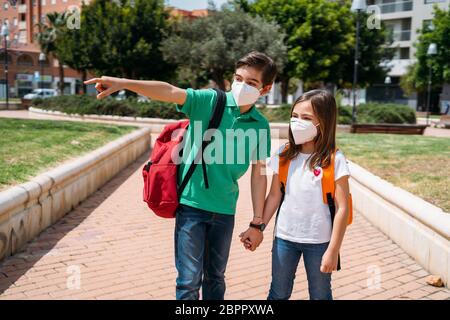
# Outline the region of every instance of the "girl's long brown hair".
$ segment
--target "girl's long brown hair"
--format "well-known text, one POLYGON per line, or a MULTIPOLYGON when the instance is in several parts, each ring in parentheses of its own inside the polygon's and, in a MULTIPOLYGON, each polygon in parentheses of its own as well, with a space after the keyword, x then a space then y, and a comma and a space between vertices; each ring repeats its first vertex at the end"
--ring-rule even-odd
MULTIPOLYGON (((309 158, 309 166, 312 171, 316 166, 326 167, 330 164, 332 152, 335 150, 336 146, 335 135, 336 137, 336 128, 337 108, 334 96, 328 90, 313 90, 305 93, 298 98, 294 103, 291 109, 291 116, 296 105, 302 102, 310 101, 315 115, 319 121, 318 133, 314 140, 315 149, 309 158)), ((289 125, 289 141, 288 148, 280 154, 280 159, 288 159, 290 160, 296 157, 302 150, 302 145, 296 145, 292 133, 291 127, 289 125)))

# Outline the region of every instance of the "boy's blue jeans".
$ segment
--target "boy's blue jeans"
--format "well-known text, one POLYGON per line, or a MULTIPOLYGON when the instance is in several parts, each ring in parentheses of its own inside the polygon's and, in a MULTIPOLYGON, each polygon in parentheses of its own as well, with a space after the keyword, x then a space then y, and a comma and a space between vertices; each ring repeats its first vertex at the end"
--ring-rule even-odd
POLYGON ((199 299, 199 290, 202 286, 202 298, 205 300, 223 300, 226 287, 225 284, 224 275, 228 259, 234 226, 234 215, 217 214, 188 206, 180 204, 176 214, 175 239, 175 263, 178 273, 176 281, 176 300, 195 300, 199 299))
POLYGON ((320 269, 322 257, 328 247, 329 243, 317 244, 311 244, 297 243, 281 239, 276 237, 273 242, 272 255, 272 281, 268 297, 268 300, 286 300, 290 298, 292 292, 296 272, 300 258, 303 253, 305 267, 307 275, 309 294, 311 300, 332 300, 331 281, 331 273, 322 273, 320 269))

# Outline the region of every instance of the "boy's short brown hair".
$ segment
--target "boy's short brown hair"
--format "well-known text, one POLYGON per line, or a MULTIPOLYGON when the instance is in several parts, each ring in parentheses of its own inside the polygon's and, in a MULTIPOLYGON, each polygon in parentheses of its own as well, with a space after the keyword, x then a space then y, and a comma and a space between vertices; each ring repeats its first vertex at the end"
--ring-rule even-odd
POLYGON ((263 53, 256 51, 252 51, 237 61, 236 65, 236 69, 247 66, 252 67, 258 70, 262 71, 262 81, 264 86, 274 83, 277 73, 277 68, 275 63, 270 57, 263 53))

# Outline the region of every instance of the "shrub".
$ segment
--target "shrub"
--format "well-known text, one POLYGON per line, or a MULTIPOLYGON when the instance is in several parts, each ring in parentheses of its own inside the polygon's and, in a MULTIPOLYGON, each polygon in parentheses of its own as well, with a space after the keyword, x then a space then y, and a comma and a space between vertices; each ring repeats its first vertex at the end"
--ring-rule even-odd
MULTIPOLYGON (((44 99, 38 98, 33 100, 32 104, 39 108, 59 111, 68 113, 110 115, 172 119, 184 119, 185 115, 177 111, 174 104, 156 101, 144 102, 138 102, 136 97, 131 97, 124 100, 116 100, 112 96, 98 101, 94 96, 80 95, 65 95, 44 99)), ((416 123, 416 118, 414 110, 405 105, 395 104, 388 104, 368 103, 357 106, 357 123, 403 123, 412 124, 416 123)), ((277 108, 270 108, 263 106, 258 110, 271 122, 289 122, 291 106, 290 104, 284 104, 277 108)), ((338 106, 338 124, 351 124, 352 114, 352 108, 349 106, 338 106)))
POLYGON ((338 124, 351 124, 352 122, 352 108, 348 106, 339 106, 338 109, 338 118, 337 120, 338 124))
POLYGON ((59 111, 71 114, 87 114, 110 115, 138 117, 146 117, 170 119, 181 119, 185 118, 184 114, 177 111, 174 104, 155 101, 145 102, 138 102, 135 97, 131 97, 125 100, 117 100, 111 97, 99 100, 93 96, 83 95, 66 95, 43 99, 39 98, 32 100, 32 105, 38 108, 49 110, 59 111))
POLYGON ((357 123, 382 123, 405 124, 416 124, 416 116, 414 111, 409 107, 405 105, 397 104, 388 104, 368 103, 359 106, 357 110, 357 123))

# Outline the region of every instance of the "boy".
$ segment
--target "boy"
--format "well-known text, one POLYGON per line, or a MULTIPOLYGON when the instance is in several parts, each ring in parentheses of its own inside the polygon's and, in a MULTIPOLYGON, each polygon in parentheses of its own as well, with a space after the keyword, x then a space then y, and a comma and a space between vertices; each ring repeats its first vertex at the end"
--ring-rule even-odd
MULTIPOLYGON (((223 300, 225 291, 224 275, 228 259, 234 225, 234 217, 239 191, 237 180, 245 173, 252 161, 251 190, 254 215, 251 225, 254 235, 247 233, 253 251, 259 245, 261 237, 257 237, 264 229, 262 218, 267 182, 264 170, 265 159, 270 156, 270 130, 268 121, 259 113, 254 105, 257 99, 270 91, 277 72, 276 66, 271 58, 261 52, 251 52, 237 62, 231 91, 226 93, 226 106, 218 131, 222 140, 207 167, 209 188, 205 188, 202 170, 196 169, 180 197, 180 205, 177 211, 175 231, 175 262, 178 273, 176 284, 176 299, 199 299, 199 288, 202 287, 202 297, 206 300, 223 300), (223 150, 224 160, 216 154, 223 150)), ((211 89, 196 90, 179 88, 164 82, 135 80, 102 76, 84 82, 88 84, 96 83, 96 89, 100 92, 96 97, 100 99, 122 89, 130 90, 155 100, 176 103, 178 110, 186 114, 191 121, 186 138, 188 142, 197 138, 196 126, 206 129, 214 107, 217 93, 211 89)), ((179 165, 179 182, 183 178, 191 162, 188 161, 179 165)), ((191 161, 197 150, 194 146, 189 154, 191 161)))

